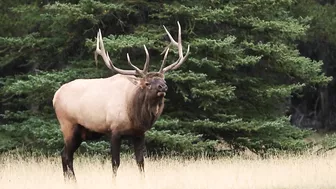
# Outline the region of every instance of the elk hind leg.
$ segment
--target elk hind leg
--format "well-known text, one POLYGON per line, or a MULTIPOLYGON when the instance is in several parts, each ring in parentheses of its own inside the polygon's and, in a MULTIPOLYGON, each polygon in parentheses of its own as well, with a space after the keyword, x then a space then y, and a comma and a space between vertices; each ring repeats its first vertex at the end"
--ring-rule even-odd
POLYGON ((73 157, 75 152, 78 148, 80 145, 82 141, 80 133, 80 129, 78 125, 74 126, 69 126, 66 130, 63 126, 62 131, 64 136, 64 140, 65 144, 63 149, 61 153, 62 160, 63 170, 64 179, 67 180, 69 179, 73 181, 76 181, 75 172, 74 173, 73 162, 73 157))

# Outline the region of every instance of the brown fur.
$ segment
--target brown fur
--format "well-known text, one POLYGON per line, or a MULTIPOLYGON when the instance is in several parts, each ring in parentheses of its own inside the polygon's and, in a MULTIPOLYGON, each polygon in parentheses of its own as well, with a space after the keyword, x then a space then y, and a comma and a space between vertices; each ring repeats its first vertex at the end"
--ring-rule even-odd
POLYGON ((164 82, 163 75, 158 73, 148 73, 145 78, 140 79, 140 87, 137 89, 136 94, 131 101, 130 106, 128 110, 129 116, 133 124, 132 127, 133 129, 139 132, 144 132, 150 129, 157 119, 158 119, 162 112, 164 107, 164 100, 163 96, 157 96, 157 89, 151 90, 154 86, 147 87, 145 82, 148 82, 152 85, 156 83, 151 83, 154 78, 159 79, 159 82, 164 82))

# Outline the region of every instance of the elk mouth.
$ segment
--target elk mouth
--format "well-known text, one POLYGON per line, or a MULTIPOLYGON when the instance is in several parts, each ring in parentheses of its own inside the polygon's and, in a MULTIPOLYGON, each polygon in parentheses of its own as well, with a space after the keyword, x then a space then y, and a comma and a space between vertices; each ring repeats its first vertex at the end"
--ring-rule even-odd
POLYGON ((164 97, 166 94, 166 92, 159 92, 158 91, 157 96, 161 97, 164 97))

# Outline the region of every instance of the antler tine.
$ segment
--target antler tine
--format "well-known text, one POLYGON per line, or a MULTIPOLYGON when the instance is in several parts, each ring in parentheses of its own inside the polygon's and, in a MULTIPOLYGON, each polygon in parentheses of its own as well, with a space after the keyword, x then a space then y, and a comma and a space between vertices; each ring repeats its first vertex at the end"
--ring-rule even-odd
POLYGON ((132 64, 128 53, 127 52, 127 56, 128 64, 134 68, 139 75, 144 76, 145 75, 142 70, 139 69, 139 68, 132 64))
POLYGON ((108 63, 106 62, 108 61, 107 57, 105 57, 102 55, 106 53, 105 52, 104 44, 102 42, 101 31, 99 28, 99 32, 98 30, 97 35, 96 49, 95 54, 95 62, 97 67, 98 61, 98 55, 101 55, 103 59, 106 66, 110 69, 112 69, 111 65, 108 63))
POLYGON ((163 24, 163 27, 165 30, 171 42, 170 43, 166 48, 165 46, 165 48, 161 54, 161 55, 167 51, 167 48, 168 50, 170 46, 173 45, 177 46, 178 43, 176 42, 169 32, 163 24))
POLYGON ((149 65, 150 58, 149 55, 148 51, 145 45, 144 44, 144 48, 146 55, 146 59, 145 64, 143 69, 143 73, 146 74, 148 73, 149 65))
POLYGON ((170 65, 172 65, 174 66, 170 68, 172 69, 169 69, 166 71, 171 70, 175 70, 181 66, 182 64, 187 58, 189 54, 190 50, 190 45, 188 45, 187 51, 184 57, 183 58, 179 58, 177 61, 170 65))
POLYGON ((98 51, 100 51, 99 46, 99 38, 100 28, 98 32, 97 31, 96 44, 96 49, 94 53, 94 57, 96 66, 98 65, 98 51))
POLYGON ((179 57, 183 57, 182 46, 181 31, 181 27, 179 22, 177 20, 178 28, 178 41, 177 45, 178 47, 179 57))
POLYGON ((167 47, 166 53, 165 53, 163 61, 162 59, 162 64, 160 68, 159 73, 163 73, 163 69, 165 64, 166 59, 168 55, 169 49, 169 47, 167 47))
POLYGON ((171 42, 170 43, 165 49, 163 52, 167 51, 172 44, 178 48, 178 52, 179 56, 178 60, 172 64, 164 68, 163 67, 162 73, 164 73, 170 70, 174 70, 180 67, 182 64, 187 58, 189 54, 190 47, 188 44, 188 47, 187 52, 185 56, 183 56, 183 49, 182 44, 181 31, 181 27, 179 21, 177 21, 178 27, 178 42, 176 42, 168 31, 165 26, 163 26, 166 32, 169 37, 171 42))
POLYGON ((108 68, 117 72, 124 75, 138 75, 139 73, 135 70, 126 70, 120 69, 116 67, 115 67, 108 54, 108 53, 105 52, 105 49, 101 33, 101 32, 100 28, 97 34, 97 37, 96 50, 94 54, 95 56, 96 65, 97 63, 97 58, 99 54, 103 59, 105 64, 108 68))

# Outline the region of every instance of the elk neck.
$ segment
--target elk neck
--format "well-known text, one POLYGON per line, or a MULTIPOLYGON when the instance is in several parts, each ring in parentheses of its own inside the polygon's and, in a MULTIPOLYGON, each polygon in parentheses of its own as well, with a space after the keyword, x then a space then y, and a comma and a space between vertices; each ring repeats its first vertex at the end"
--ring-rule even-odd
POLYGON ((131 105, 129 109, 129 115, 135 129, 139 129, 145 132, 146 131, 150 129, 161 114, 163 110, 164 104, 164 98, 162 97, 158 97, 150 98, 146 91, 140 88, 138 88, 133 96, 131 100, 131 105))

